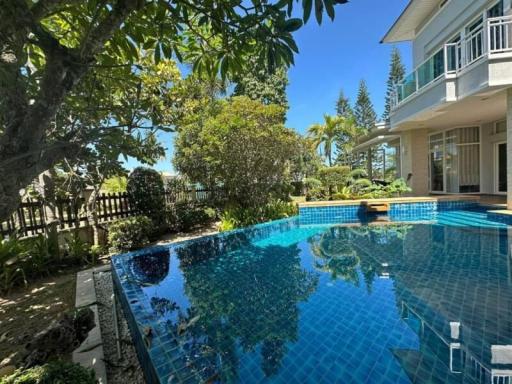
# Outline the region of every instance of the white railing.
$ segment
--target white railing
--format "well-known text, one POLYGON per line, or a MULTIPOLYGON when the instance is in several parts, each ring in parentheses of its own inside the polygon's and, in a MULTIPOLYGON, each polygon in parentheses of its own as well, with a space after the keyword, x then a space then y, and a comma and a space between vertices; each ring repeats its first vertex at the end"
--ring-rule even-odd
POLYGON ((512 37, 511 35, 512 31, 511 27, 512 23, 512 16, 507 16, 505 17, 500 17, 489 19, 488 22, 489 29, 487 46, 489 47, 489 51, 492 55, 492 53, 503 53, 512 51, 512 37))
POLYGON ((481 27, 473 31, 467 35, 459 42, 445 44, 443 48, 435 53, 422 63, 399 84, 395 88, 392 108, 395 108, 408 99, 419 92, 428 85, 447 75, 457 75, 460 71, 476 62, 486 55, 490 57, 497 54, 508 53, 512 53, 512 16, 505 16, 503 17, 489 18, 486 23, 485 27, 481 27))

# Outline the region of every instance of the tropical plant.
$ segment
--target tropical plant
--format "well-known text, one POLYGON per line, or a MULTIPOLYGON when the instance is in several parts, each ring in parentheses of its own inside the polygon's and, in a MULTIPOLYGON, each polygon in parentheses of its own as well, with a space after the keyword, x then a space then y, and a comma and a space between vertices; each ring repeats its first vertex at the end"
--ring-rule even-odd
MULTIPOLYGON (((193 71, 213 76, 218 74, 225 79, 236 73, 243 72, 247 57, 256 57, 271 70, 282 65, 291 65, 298 50, 292 34, 308 20, 313 10, 319 24, 325 11, 332 20, 335 14, 334 6, 347 1, 317 0, 313 8, 313 1, 303 1, 303 19, 291 17, 296 0, 288 0, 263 4, 256 2, 251 7, 241 1, 197 2, 178 0, 174 2, 158 1, 122 0, 107 2, 92 0, 73 2, 62 0, 42 0, 38 1, 4 1, 0 9, 0 48, 0 221, 4 221, 20 202, 19 190, 32 182, 38 175, 66 158, 73 159, 82 149, 90 147, 106 132, 96 129, 88 130, 72 125, 68 131, 54 125, 57 112, 72 109, 77 106, 78 87, 86 77, 94 82, 94 72, 104 69, 129 68, 138 64, 142 55, 151 55, 156 63, 165 58, 175 57, 192 65, 193 71)), ((123 83, 125 76, 115 80, 123 83)))
POLYGON ((60 261, 61 255, 57 238, 44 236, 43 234, 38 234, 35 238, 31 239, 25 240, 27 249, 27 259, 26 257, 27 272, 31 275, 35 276, 48 275, 52 266, 52 262, 60 261))
POLYGON ((138 167, 133 170, 129 176, 127 184, 127 192, 130 205, 133 209, 140 214, 148 217, 152 220, 155 227, 157 228, 163 225, 165 221, 164 211, 165 205, 165 191, 162 176, 156 171, 150 168, 142 167, 138 167))
POLYGON ((291 217, 298 214, 298 210, 296 204, 280 200, 274 200, 261 207, 245 208, 236 207, 226 209, 222 212, 220 228, 221 231, 226 231, 259 223, 291 217))
POLYGON ((46 364, 26 369, 19 369, 11 375, 0 378, 0 384, 55 384, 59 383, 80 384, 95 384, 96 382, 94 371, 83 367, 75 363, 64 361, 53 361, 46 364))
POLYGON ((125 252, 141 248, 149 243, 155 232, 152 220, 146 216, 136 216, 117 220, 111 223, 108 228, 108 240, 110 247, 113 252, 125 252))
POLYGON ((285 197, 288 192, 290 181, 289 167, 297 147, 296 132, 283 126, 281 117, 283 109, 275 105, 266 105, 243 96, 239 96, 217 102, 216 112, 208 116, 198 116, 197 120, 181 127, 176 137, 175 146, 174 165, 179 172, 185 175, 193 182, 211 189, 222 187, 226 198, 231 203, 241 207, 249 207, 262 206, 272 199, 285 197))
POLYGON ((76 231, 69 236, 65 237, 66 245, 66 249, 68 257, 76 262, 80 263, 91 264, 95 264, 95 256, 92 256, 91 245, 85 241, 81 239, 78 232, 76 231))
POLYGON ((7 292, 15 286, 24 283, 26 286, 27 282, 26 274, 23 267, 26 256, 26 249, 21 241, 15 236, 11 236, 10 238, 2 240, 0 243, 0 292, 7 292))
POLYGON ((335 149, 336 140, 343 131, 343 125, 345 121, 345 118, 338 116, 330 116, 326 114, 324 117, 324 124, 314 124, 308 128, 308 136, 312 141, 317 149, 326 157, 329 166, 332 166, 333 162, 333 153, 335 149))
POLYGON ((367 131, 373 129, 377 120, 377 116, 372 103, 367 85, 365 80, 361 80, 360 83, 357 97, 354 109, 354 113, 356 124, 358 127, 362 128, 367 131))

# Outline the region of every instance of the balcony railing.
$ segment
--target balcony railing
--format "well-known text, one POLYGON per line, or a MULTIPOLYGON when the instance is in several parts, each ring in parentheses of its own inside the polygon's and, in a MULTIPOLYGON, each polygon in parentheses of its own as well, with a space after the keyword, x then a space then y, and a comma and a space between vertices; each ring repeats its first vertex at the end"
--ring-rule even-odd
POLYGON ((506 16, 504 17, 491 18, 486 21, 486 25, 476 29, 459 41, 445 44, 445 46, 431 56, 421 64, 411 73, 405 77, 401 83, 396 86, 393 106, 393 109, 409 98, 418 93, 424 88, 439 79, 448 75, 457 75, 460 71, 474 63, 486 55, 491 56, 504 53, 512 53, 512 16, 506 16))

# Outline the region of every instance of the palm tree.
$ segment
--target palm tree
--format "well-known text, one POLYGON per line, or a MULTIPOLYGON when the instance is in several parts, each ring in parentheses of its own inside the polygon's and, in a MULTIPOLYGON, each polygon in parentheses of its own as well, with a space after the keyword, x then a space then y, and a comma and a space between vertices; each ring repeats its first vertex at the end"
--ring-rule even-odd
POLYGON ((321 155, 323 147, 323 154, 327 159, 330 167, 332 164, 332 158, 333 152, 337 138, 342 131, 342 125, 344 118, 340 116, 330 116, 326 114, 324 116, 324 124, 314 124, 308 128, 308 135, 312 140, 316 148, 320 150, 321 155))
POLYGON ((308 132, 308 136, 313 142, 316 147, 322 154, 322 149, 324 154, 328 161, 329 166, 332 166, 333 160, 333 152, 337 149, 342 151, 345 159, 347 159, 355 143, 355 139, 362 133, 362 129, 358 128, 353 117, 339 116, 330 116, 326 114, 324 117, 324 124, 315 124, 309 127, 308 132))

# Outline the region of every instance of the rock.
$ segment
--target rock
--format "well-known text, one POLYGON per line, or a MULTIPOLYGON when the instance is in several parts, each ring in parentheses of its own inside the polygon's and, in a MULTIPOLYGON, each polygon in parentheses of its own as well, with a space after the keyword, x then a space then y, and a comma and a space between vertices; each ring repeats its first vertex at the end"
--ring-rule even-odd
POLYGON ((8 336, 8 332, 3 333, 0 337, 0 343, 2 343, 6 341, 7 341, 8 336))
POLYGON ((19 352, 15 352, 6 357, 1 361, 0 362, 0 368, 11 365, 17 365, 17 361, 21 358, 20 357, 18 353, 19 352))
POLYGON ((15 372, 16 368, 14 365, 7 365, 0 368, 0 378, 2 377, 9 376, 15 372))
POLYGON ((94 314, 91 309, 87 308, 72 314, 66 314, 59 320, 53 323, 45 330, 41 332, 29 343, 25 347, 27 352, 24 361, 24 367, 27 368, 47 362, 50 358, 69 354, 81 344, 86 338, 89 332, 95 325, 94 314))

